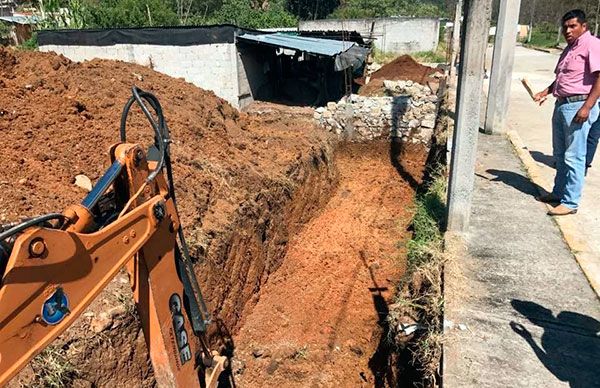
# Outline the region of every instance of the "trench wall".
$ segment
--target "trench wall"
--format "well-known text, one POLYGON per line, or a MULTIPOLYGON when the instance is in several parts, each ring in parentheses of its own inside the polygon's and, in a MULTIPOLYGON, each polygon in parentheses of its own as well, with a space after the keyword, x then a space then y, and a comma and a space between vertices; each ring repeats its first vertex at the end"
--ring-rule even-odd
POLYGON ((359 32, 365 39, 373 35, 375 47, 385 52, 401 54, 409 54, 424 51, 434 51, 438 46, 440 22, 435 18, 416 18, 394 17, 392 18, 357 19, 331 19, 299 21, 299 31, 339 31, 343 30, 359 32))
POLYGON ((97 58, 102 59, 119 60, 151 67, 155 70, 173 77, 181 78, 201 88, 213 91, 217 95, 236 107, 240 107, 239 98, 240 90, 238 82, 238 55, 235 43, 217 43, 200 45, 184 46, 150 45, 142 44, 117 44, 110 46, 44 45, 39 47, 40 51, 48 52, 52 51, 63 55, 73 61, 80 62, 97 58))
MULTIPOLYGON (((207 304, 212 310, 213 324, 209 325, 211 348, 232 352, 234 345, 231 338, 243 324, 244 318, 258 301, 262 287, 282 263, 290 240, 295 233, 321 209, 325 206, 338 182, 338 173, 335 165, 333 141, 316 145, 289 167, 284 180, 266 180, 257 182, 255 194, 240 204, 229 219, 229 223, 203 236, 197 234, 206 232, 202 225, 189 225, 186 229, 190 250, 193 257, 204 257, 202 261, 195 263, 195 271, 207 304)), ((134 387, 150 388, 156 386, 141 325, 133 306, 133 299, 126 274, 121 274, 110 291, 116 296, 120 296, 126 305, 110 308, 107 312, 111 318, 109 326, 97 331, 90 331, 90 321, 81 318, 75 322, 76 330, 69 330, 55 344, 61 349, 66 349, 65 355, 71 364, 77 366, 78 379, 67 386, 134 387)), ((30 368, 23 371, 8 387, 33 386, 34 371, 30 368)), ((107 309, 106 300, 94 301, 107 309)))
POLYGON ((243 323, 244 316, 257 304, 261 288, 267 282, 270 275, 277 270, 282 263, 289 241, 295 233, 321 209, 326 205, 338 183, 338 174, 334 163, 333 146, 325 145, 313 150, 310 155, 289 168, 286 181, 276 181, 266 182, 265 188, 240 206, 232 222, 227 229, 215 235, 206 248, 206 260, 195 270, 209 306, 213 308, 214 314, 219 320, 217 327, 235 333, 243 323))

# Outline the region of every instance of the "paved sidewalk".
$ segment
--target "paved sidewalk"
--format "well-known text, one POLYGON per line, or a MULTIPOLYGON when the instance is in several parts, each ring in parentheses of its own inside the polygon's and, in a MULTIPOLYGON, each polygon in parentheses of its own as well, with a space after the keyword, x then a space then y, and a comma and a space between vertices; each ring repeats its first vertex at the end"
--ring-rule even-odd
MULTIPOLYGON (((524 77, 530 81, 535 91, 540 91, 549 85, 554 79, 554 70, 559 55, 532 50, 517 46, 515 56, 515 64, 512 83, 511 98, 507 121, 510 138, 519 150, 524 163, 533 181, 547 191, 551 190, 555 173, 552 154, 551 120, 555 99, 551 98, 541 107, 534 103, 520 83, 520 79, 524 77)), ((579 211, 576 215, 556 219, 567 242, 596 292, 600 295, 600 152, 593 167, 589 170, 579 211)))
POLYGON ((475 187, 470 228, 466 236, 465 251, 456 251, 456 258, 448 266, 445 277, 447 338, 444 358, 443 383, 446 388, 471 387, 600 387, 600 303, 562 237, 556 223, 547 215, 545 206, 532 199, 537 189, 528 178, 511 144, 505 137, 480 135, 479 139, 475 187))

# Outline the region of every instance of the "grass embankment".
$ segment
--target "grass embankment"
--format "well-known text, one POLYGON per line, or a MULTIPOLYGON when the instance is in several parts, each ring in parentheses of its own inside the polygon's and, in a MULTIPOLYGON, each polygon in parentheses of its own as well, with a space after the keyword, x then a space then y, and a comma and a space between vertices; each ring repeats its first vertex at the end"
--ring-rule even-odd
MULTIPOLYGON (((447 63, 447 57, 448 53, 447 48, 445 42, 440 40, 440 41, 435 51, 424 51, 415 53, 411 55, 414 59, 421 63, 447 63)), ((397 53, 385 52, 375 48, 373 50, 373 58, 375 62, 384 65, 391 62, 399 56, 397 53)))
POLYGON ((408 246, 407 271, 400 285, 396 303, 391 307, 389 317, 390 339, 397 348, 397 360, 398 380, 406 381, 407 376, 416 386, 435 387, 439 382, 439 368, 442 350, 443 309, 442 274, 445 258, 443 250, 444 243, 443 236, 445 213, 446 182, 445 169, 439 167, 433 172, 431 181, 417 196, 415 204, 415 215, 412 223, 413 237, 408 246), (407 368, 406 362, 412 366, 407 368))
POLYGON ((552 24, 545 24, 533 27, 531 34, 531 40, 527 41, 527 38, 521 42, 527 47, 538 48, 556 48, 561 43, 565 43, 564 37, 558 32, 558 27, 552 24))

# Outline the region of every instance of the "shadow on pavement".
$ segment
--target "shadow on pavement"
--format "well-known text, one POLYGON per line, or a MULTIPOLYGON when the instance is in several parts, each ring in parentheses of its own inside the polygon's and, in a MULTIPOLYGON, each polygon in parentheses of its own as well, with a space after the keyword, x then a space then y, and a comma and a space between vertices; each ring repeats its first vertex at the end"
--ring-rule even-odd
POLYGON ((555 164, 554 157, 551 155, 547 155, 539 151, 530 151, 530 154, 535 161, 539 163, 541 163, 551 168, 555 169, 555 164))
POLYGON ((480 174, 475 175, 493 182, 501 182, 531 196, 536 196, 540 193, 546 193, 546 191, 540 186, 531 181, 529 178, 520 174, 509 171, 493 169, 489 169, 485 172, 496 177, 490 179, 480 174))
POLYGON ((600 322, 592 317, 571 311, 563 311, 554 316, 552 311, 536 303, 530 301, 512 300, 511 304, 515 310, 522 314, 533 324, 545 330, 544 331, 538 344, 531 333, 522 325, 513 321, 509 322, 512 330, 521 336, 531 347, 540 361, 555 377, 564 382, 568 382, 571 388, 600 387, 600 337, 598 337, 600 330, 600 322))

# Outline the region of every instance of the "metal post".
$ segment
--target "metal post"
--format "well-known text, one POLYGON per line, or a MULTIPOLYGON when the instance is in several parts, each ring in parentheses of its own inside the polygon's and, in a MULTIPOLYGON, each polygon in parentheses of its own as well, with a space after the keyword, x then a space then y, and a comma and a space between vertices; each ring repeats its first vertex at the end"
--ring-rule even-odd
POLYGON ((486 134, 498 134, 505 133, 505 123, 509 102, 513 68, 520 6, 521 0, 501 0, 495 40, 492 64, 487 106, 484 130, 486 134))
POLYGON ((483 86, 484 66, 484 55, 487 45, 491 12, 491 0, 466 0, 465 19, 463 28, 459 80, 457 93, 456 116, 453 138, 448 195, 448 231, 455 232, 465 232, 468 226, 470 214, 473 189, 477 142, 480 114, 480 106, 483 86))

